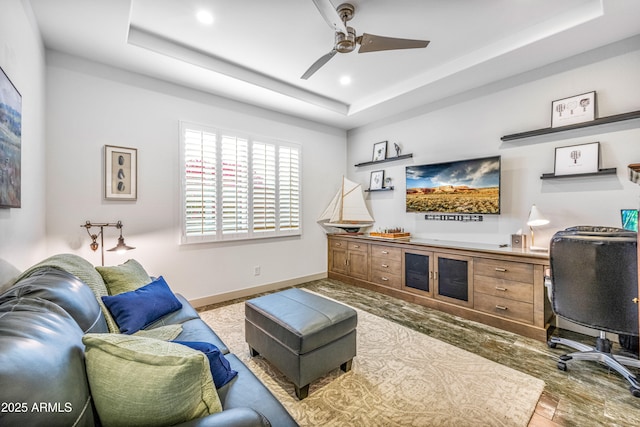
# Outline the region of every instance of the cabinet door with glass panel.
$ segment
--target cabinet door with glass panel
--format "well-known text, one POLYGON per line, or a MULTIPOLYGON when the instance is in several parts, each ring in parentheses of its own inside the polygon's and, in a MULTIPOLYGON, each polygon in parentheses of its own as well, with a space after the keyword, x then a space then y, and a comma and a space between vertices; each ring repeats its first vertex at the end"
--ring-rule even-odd
POLYGON ((467 307, 473 307, 473 258, 468 256, 453 254, 435 253, 434 264, 434 298, 455 304, 467 307))
POLYGON ((424 296, 433 297, 434 279, 434 252, 409 249, 403 249, 402 254, 402 282, 401 289, 413 293, 424 296))

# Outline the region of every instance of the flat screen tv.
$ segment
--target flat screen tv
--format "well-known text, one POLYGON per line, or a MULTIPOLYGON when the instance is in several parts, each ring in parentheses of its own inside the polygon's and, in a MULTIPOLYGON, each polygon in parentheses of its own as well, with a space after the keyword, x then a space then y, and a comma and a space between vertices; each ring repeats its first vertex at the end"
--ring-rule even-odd
POLYGON ((406 167, 406 211, 422 213, 430 212, 439 213, 474 214, 500 214, 500 182, 501 160, 500 156, 490 157, 433 164, 429 164, 406 167))
POLYGON ((621 219, 622 227, 625 229, 638 232, 638 210, 634 209, 621 209, 621 219))

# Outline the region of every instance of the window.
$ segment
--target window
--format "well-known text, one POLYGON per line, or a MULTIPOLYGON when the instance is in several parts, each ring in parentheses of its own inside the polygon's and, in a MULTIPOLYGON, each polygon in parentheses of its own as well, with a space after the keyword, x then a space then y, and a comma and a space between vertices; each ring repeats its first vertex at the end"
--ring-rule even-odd
POLYGON ((300 145, 256 138, 185 122, 181 122, 182 205, 182 243, 205 242, 296 235, 301 234, 300 163, 300 145))

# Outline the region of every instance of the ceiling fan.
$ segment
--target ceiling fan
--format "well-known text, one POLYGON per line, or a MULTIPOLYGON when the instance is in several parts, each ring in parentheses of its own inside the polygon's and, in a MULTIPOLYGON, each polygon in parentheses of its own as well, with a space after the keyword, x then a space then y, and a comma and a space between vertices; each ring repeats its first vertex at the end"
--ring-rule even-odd
POLYGON ((430 41, 386 37, 364 33, 358 37, 354 28, 347 26, 347 22, 353 18, 355 11, 355 7, 349 3, 343 3, 336 8, 331 4, 330 0, 312 0, 327 23, 335 30, 335 44, 332 50, 317 60, 311 66, 300 78, 305 80, 310 77, 331 59, 337 53, 348 53, 354 51, 357 44, 361 45, 357 53, 361 53, 388 50, 419 48, 426 48, 430 41))

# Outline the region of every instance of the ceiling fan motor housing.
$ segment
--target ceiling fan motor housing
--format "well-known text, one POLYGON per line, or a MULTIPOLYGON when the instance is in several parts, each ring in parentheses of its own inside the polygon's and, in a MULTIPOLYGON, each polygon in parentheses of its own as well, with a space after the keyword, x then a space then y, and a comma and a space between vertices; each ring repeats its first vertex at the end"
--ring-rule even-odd
POLYGON ((347 53, 351 52, 355 49, 356 45, 356 34, 355 29, 351 27, 347 27, 348 35, 341 32, 336 32, 335 37, 335 48, 338 52, 343 53, 347 53))

